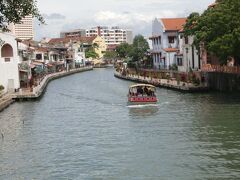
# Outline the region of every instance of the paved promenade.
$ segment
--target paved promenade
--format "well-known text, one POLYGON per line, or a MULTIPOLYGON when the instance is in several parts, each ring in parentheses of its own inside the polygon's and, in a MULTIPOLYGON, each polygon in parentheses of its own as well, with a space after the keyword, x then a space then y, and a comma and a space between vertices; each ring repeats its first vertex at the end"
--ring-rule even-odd
POLYGON ((161 79, 151 78, 140 76, 133 75, 129 74, 125 76, 122 75, 118 72, 116 72, 114 73, 115 77, 119 78, 136 82, 140 83, 144 83, 151 84, 158 87, 162 87, 171 89, 186 92, 198 92, 207 91, 208 89, 206 85, 195 85, 191 83, 181 82, 182 81, 178 82, 177 80, 173 79, 168 80, 166 79, 161 79))

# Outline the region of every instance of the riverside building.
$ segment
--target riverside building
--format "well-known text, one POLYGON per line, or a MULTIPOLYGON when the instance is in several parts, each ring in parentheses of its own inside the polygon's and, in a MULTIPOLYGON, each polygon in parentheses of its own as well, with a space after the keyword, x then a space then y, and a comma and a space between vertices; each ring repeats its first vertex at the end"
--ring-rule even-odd
POLYGON ((152 44, 153 50, 152 48, 151 52, 153 59, 153 64, 155 69, 169 69, 174 65, 181 65, 181 61, 177 62, 177 55, 180 51, 181 44, 180 43, 179 34, 183 27, 186 22, 186 18, 165 18, 159 19, 155 18, 153 22, 152 29, 152 35, 149 40, 152 40, 152 44))
POLYGON ((18 43, 16 40, 15 36, 10 33, 6 33, 0 32, 0 44, 1 48, 0 53, 0 85, 3 85, 4 87, 4 92, 12 92, 20 87, 19 80, 19 73, 18 68, 19 60, 17 44, 18 43))

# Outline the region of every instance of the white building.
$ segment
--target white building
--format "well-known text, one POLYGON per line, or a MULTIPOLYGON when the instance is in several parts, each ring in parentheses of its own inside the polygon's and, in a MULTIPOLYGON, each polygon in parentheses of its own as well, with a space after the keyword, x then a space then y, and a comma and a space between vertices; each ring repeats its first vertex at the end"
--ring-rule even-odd
POLYGON ((10 31, 19 39, 23 40, 34 39, 33 17, 30 15, 22 19, 21 23, 17 24, 15 24, 11 23, 8 28, 9 28, 10 31))
POLYGON ((201 70, 200 54, 196 47, 193 43, 194 43, 194 37, 192 36, 184 37, 183 33, 182 32, 179 34, 180 44, 180 50, 178 54, 177 52, 176 58, 179 72, 180 71, 185 72, 189 72, 190 68, 191 69, 194 71, 198 71, 200 68, 201 70))
POLYGON ((100 27, 96 27, 89 29, 86 30, 86 36, 88 37, 92 36, 96 36, 98 35, 102 37, 104 39, 107 46, 110 45, 118 45, 122 43, 127 43, 132 44, 133 42, 133 34, 131 30, 124 29, 117 27, 110 27, 112 28, 106 27, 102 27, 98 26, 100 27))
POLYGON ((177 64, 177 60, 176 55, 179 53, 180 49, 179 31, 182 29, 186 21, 186 18, 167 18, 157 19, 157 18, 153 21, 152 30, 152 37, 149 38, 152 40, 152 45, 153 49, 151 51, 153 59, 153 64, 155 69, 171 69, 169 68, 175 64, 176 66, 177 64))
POLYGON ((16 89, 20 88, 19 77, 19 72, 18 68, 19 60, 17 43, 16 38, 15 36, 9 33, 4 33, 0 32, 0 41, 1 39, 0 48, 1 48, 0 55, 0 85, 3 85, 5 89, 3 90, 6 92, 12 92, 16 89))

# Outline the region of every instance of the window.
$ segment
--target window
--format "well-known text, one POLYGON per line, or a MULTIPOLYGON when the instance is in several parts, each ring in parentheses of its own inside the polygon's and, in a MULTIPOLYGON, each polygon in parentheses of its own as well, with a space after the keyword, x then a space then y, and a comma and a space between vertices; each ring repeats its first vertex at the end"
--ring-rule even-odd
POLYGON ((169 35, 168 40, 170 44, 174 43, 175 37, 174 36, 170 36, 169 35))
POLYGON ((185 44, 188 44, 189 43, 188 36, 185 36, 184 38, 185 40, 185 44))
POLYGON ((10 58, 4 58, 5 60, 5 62, 10 62, 10 58))
POLYGON ((161 35, 159 38, 159 44, 161 44, 161 35))
POLYGON ((4 57, 13 57, 13 50, 12 46, 8 44, 4 44, 1 49, 1 56, 4 57))
POLYGON ((42 54, 36 54, 36 60, 42 60, 42 54))
POLYGON ((182 66, 183 65, 182 58, 177 58, 177 64, 178 66, 182 66))

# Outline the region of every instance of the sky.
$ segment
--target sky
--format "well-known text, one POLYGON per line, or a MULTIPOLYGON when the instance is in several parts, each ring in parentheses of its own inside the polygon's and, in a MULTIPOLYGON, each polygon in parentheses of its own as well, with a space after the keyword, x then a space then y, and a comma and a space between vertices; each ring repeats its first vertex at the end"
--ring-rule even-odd
POLYGON ((150 36, 152 31, 152 20, 155 18, 163 18, 186 17, 192 12, 202 12, 215 0, 202 0, 198 1, 194 0, 84 0, 38 0, 37 3, 38 7, 46 22, 46 25, 40 25, 36 20, 35 25, 35 39, 39 40, 44 37, 51 38, 59 37, 61 31, 64 31, 83 28, 82 29, 90 28, 96 26, 118 26, 129 29, 132 29, 134 34, 141 34, 145 36, 150 36))

